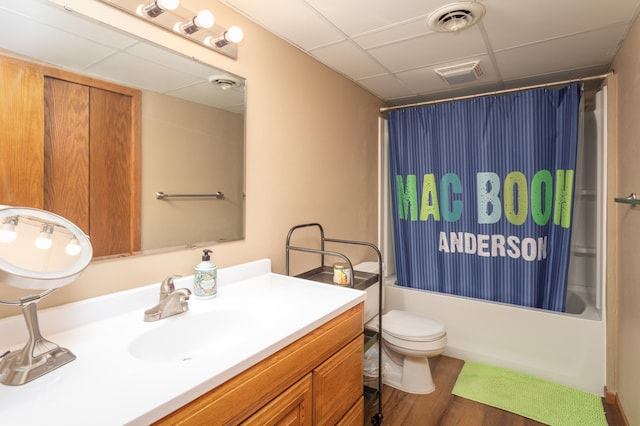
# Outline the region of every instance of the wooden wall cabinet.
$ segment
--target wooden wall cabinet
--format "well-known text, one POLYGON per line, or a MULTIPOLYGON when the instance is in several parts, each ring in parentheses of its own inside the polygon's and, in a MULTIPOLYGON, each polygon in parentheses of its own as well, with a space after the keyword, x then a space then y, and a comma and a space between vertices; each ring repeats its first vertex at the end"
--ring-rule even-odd
POLYGON ((0 140, 0 169, 2 173, 0 183, 0 204, 45 209, 67 218, 80 227, 91 239, 95 257, 130 254, 140 250, 141 241, 140 226, 140 91, 49 67, 8 57, 0 57, 0 140))
POLYGON ((359 304, 264 360, 157 422, 156 425, 200 425, 205 424, 228 425, 327 425, 360 426, 364 424, 364 407, 362 369, 363 333, 363 304, 359 304))
POLYGON ((0 204, 43 208, 44 202, 42 190, 44 177, 43 136, 44 132, 43 119, 44 110, 43 97, 43 73, 31 67, 25 68, 21 62, 3 61, 0 70, 0 204))

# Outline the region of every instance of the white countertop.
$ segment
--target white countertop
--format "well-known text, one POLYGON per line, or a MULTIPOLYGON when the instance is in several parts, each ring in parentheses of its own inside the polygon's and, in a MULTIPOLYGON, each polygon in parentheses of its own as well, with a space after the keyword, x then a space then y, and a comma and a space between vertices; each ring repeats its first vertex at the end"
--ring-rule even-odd
MULTIPOLYGON (((281 349, 331 319, 364 301, 366 292, 328 285, 272 273, 270 259, 218 270, 218 297, 201 301, 191 295, 188 312, 154 322, 143 322, 143 312, 158 302, 160 283, 39 311, 39 322, 43 337, 75 353, 77 359, 41 377, 21 386, 0 385, 0 423, 7 425, 143 425, 159 419, 281 349), (167 347, 156 354, 145 341, 136 339, 154 338, 155 333, 174 337, 175 342, 162 342, 167 347), (190 345, 195 331, 206 344, 190 345), (171 334, 171 329, 185 330, 184 338, 171 334), (134 356, 137 350, 143 351, 138 357, 134 356), (220 311, 215 318, 211 311, 220 311)), ((28 341, 24 317, 20 315, 0 320, 0 353, 21 348, 28 341)), ((186 287, 191 289, 192 276, 175 279, 176 288, 186 287)))

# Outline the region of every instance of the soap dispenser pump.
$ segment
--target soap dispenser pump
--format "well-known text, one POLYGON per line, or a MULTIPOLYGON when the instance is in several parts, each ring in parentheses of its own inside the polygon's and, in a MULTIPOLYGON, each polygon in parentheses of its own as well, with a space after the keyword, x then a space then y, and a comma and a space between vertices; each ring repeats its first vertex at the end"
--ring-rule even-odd
POLYGON ((208 249, 204 249, 203 252, 202 261, 195 267, 194 282, 194 297, 201 299, 205 299, 214 298, 217 294, 217 266, 210 261, 210 254, 212 251, 208 249))

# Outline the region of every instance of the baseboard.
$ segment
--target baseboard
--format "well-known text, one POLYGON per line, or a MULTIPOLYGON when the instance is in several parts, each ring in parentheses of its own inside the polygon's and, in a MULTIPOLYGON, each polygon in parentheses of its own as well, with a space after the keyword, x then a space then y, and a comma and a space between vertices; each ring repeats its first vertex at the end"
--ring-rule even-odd
POLYGON ((604 390, 604 397, 606 404, 612 405, 617 412, 616 418, 619 418, 622 422, 624 426, 631 426, 628 420, 620 403, 617 392, 609 391, 605 385, 604 390))
POLYGON ((615 392, 609 391, 605 385, 604 390, 604 394, 605 402, 608 404, 613 404, 613 405, 617 404, 617 393, 615 392))

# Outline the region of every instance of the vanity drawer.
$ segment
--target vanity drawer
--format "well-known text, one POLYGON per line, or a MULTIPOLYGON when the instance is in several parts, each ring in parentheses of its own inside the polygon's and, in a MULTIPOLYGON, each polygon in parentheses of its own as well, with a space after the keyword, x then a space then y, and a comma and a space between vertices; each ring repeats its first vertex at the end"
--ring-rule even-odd
POLYGON ((363 395, 363 335, 360 335, 320 365, 313 370, 313 383, 315 400, 314 410, 316 425, 335 425, 363 395))
POLYGON ((335 426, 360 426, 365 424, 364 401, 364 396, 362 396, 340 420, 335 426))
POLYGON ((286 425, 311 425, 312 421, 311 417, 312 413, 313 398, 312 389, 312 374, 309 374, 289 388, 241 424, 247 426, 286 425))

